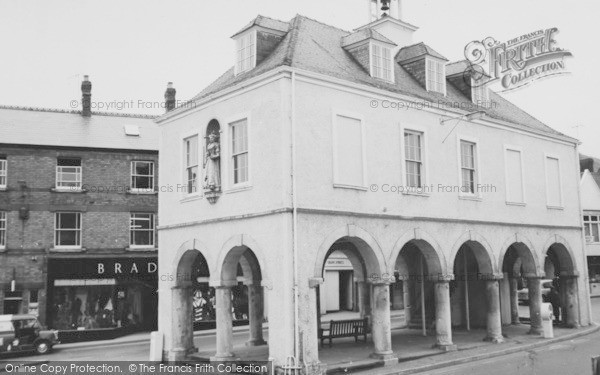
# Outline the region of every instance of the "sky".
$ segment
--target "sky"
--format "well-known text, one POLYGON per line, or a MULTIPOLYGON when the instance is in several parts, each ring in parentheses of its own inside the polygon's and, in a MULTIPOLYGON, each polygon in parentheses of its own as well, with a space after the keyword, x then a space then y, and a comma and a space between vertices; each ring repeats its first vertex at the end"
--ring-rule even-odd
MULTIPOLYGON (((233 41, 229 38, 258 14, 288 21, 298 13, 343 29, 352 30, 368 22, 367 0, 232 0, 219 2, 206 0, 104 0, 100 1, 78 0, 35 1, 31 0, 0 0, 0 104, 63 109, 79 109, 80 83, 84 75, 89 75, 93 85, 92 100, 101 111, 158 114, 164 111, 161 105, 167 82, 174 82, 178 101, 191 98, 233 65, 233 41)), ((419 27, 413 42, 423 41, 452 61, 464 58, 464 48, 469 42, 491 36, 502 42, 541 29, 556 27, 560 30, 555 39, 559 47, 572 51, 573 57, 565 61, 570 74, 548 78, 503 95, 537 118, 559 131, 581 140, 580 152, 600 157, 600 112, 596 110, 600 80, 596 66, 600 58, 600 50, 595 44, 599 29, 595 25, 600 13, 600 3, 596 0, 506 0, 501 2, 476 0, 403 0, 403 20, 419 27)))

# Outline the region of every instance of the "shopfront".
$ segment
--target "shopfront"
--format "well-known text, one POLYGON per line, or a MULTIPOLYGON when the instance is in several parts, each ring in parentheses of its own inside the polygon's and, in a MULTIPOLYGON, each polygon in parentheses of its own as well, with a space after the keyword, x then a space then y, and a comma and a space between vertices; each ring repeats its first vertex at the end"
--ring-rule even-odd
POLYGON ((126 330, 131 331, 156 329, 157 321, 157 299, 158 263, 156 257, 125 258, 70 258, 50 259, 48 263, 48 327, 65 331, 74 330, 78 331, 108 329, 126 330))
MULTIPOLYGON (((194 330, 213 329, 216 327, 216 307, 215 292, 214 288, 209 286, 209 270, 203 258, 199 257, 196 260, 192 268, 193 272, 192 280, 193 294, 193 318, 194 330)), ((248 288, 244 283, 243 273, 240 266, 238 268, 238 285, 232 286, 232 317, 234 326, 244 325, 248 324, 248 315, 249 311, 248 302, 248 288)), ((265 302, 264 313, 266 315, 267 307, 265 302)))

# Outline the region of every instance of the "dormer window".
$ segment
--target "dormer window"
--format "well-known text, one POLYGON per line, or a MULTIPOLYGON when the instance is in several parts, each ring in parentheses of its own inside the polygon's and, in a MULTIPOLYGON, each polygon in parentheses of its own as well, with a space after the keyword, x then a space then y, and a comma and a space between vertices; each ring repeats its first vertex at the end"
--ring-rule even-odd
POLYGON ((239 36, 236 41, 236 57, 235 74, 237 74, 250 70, 254 68, 256 64, 256 30, 252 29, 247 32, 239 36))
POLYGON ((446 92, 445 69, 445 63, 441 61, 430 58, 426 58, 426 88, 428 91, 432 91, 444 94, 444 96, 446 92))
POLYGON ((473 103, 479 106, 487 106, 489 102, 489 94, 488 89, 483 81, 484 80, 476 80, 472 78, 471 81, 471 87, 472 99, 473 103))
POLYGON ((386 47, 375 43, 371 43, 371 73, 372 77, 381 79, 392 82, 394 81, 392 59, 391 52, 391 48, 386 47))

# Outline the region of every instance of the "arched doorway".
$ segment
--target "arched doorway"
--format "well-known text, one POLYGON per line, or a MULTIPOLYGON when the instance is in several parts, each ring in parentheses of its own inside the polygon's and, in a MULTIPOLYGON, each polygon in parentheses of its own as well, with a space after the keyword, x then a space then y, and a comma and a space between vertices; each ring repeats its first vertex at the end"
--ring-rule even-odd
POLYGON ((445 274, 442 265, 442 261, 431 244, 424 240, 415 240, 408 242, 402 247, 395 261, 395 271, 398 281, 392 286, 394 292, 396 288, 402 288, 406 321, 409 328, 419 328, 425 337, 430 327, 435 326, 436 342, 435 346, 445 350, 455 350, 456 346, 452 343, 452 338, 449 283, 452 277, 445 274))
POLYGON ((546 279, 553 279, 553 286, 558 294, 558 300, 560 307, 554 306, 554 315, 560 314, 560 322, 567 327, 574 328, 579 327, 580 323, 579 310, 578 285, 578 275, 570 252, 565 242, 554 242, 546 250, 544 267, 546 279))
POLYGON ((510 324, 516 325, 520 324, 519 307, 519 289, 524 297, 526 293, 527 298, 523 297, 523 303, 529 304, 530 328, 529 334, 540 334, 542 330, 540 310, 542 300, 539 287, 540 283, 540 277, 537 272, 536 261, 532 251, 529 246, 522 242, 514 242, 508 246, 502 259, 502 271, 505 276, 508 289, 508 293, 502 293, 502 301, 508 301, 507 305, 510 307, 510 324), (526 287, 527 293, 523 292, 526 287))
POLYGON ((249 337, 244 346, 261 346, 267 344, 263 338, 264 304, 264 293, 262 283, 262 274, 260 264, 255 253, 248 246, 238 245, 229 250, 223 260, 218 285, 214 285, 216 304, 216 354, 210 359, 219 361, 236 359, 242 356, 234 354, 233 327, 234 320, 248 320, 249 330, 249 337))
POLYGON ((456 254, 453 265, 455 280, 451 282, 450 290, 452 315, 452 325, 470 330, 474 328, 485 328, 487 332, 485 340, 496 343, 503 342, 500 306, 499 283, 500 275, 495 274, 491 257, 488 251, 480 242, 468 240, 462 244, 456 254))
POLYGON ((172 318, 173 320, 172 329, 174 333, 171 340, 173 340, 171 358, 181 360, 195 351, 193 339, 194 324, 202 319, 202 313, 194 308, 194 296, 204 290, 206 294, 208 289, 209 268, 205 258, 199 250, 191 249, 184 252, 177 265, 175 277, 175 284, 172 289, 172 318))
MULTIPOLYGON (((376 254, 375 250, 363 239, 356 237, 342 237, 335 241, 329 248, 320 262, 320 275, 326 281, 315 288, 317 294, 315 310, 317 314, 317 332, 325 336, 333 323, 351 320, 366 320, 374 347, 370 357, 386 360, 394 359, 391 342, 390 311, 390 282, 393 278, 385 273, 386 268, 381 254, 376 254), (328 318, 321 320, 321 293, 331 293, 336 287, 347 297, 352 295, 352 311, 356 310, 355 315, 347 314, 336 315, 327 310, 328 318), (351 280, 346 276, 333 274, 333 278, 326 275, 327 259, 340 259, 342 255, 348 261, 352 274, 351 280), (333 281, 334 287, 330 286, 333 281)), ((331 349, 321 346, 319 356, 324 358, 331 349)), ((317 341, 322 337, 317 335, 317 341)))

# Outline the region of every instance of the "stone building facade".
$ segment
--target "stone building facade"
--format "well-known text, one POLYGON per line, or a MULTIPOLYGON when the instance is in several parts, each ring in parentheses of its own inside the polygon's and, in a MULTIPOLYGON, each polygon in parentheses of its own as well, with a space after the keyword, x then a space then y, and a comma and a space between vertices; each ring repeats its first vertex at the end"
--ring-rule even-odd
POLYGON ((363 354, 390 362, 397 360, 391 346, 390 311, 394 298, 403 298, 409 321, 432 320, 437 335, 431 342, 443 350, 455 350, 451 332, 473 326, 485 328, 487 341, 502 342, 502 325, 518 322, 517 282, 526 280, 529 291, 532 333, 540 333, 541 279, 559 278, 565 306, 564 323, 574 327, 590 323, 580 204, 577 141, 551 129, 494 92, 485 92, 490 105, 480 106, 470 86, 458 87, 451 82, 463 62, 451 63, 424 43, 409 43, 416 26, 385 15, 351 33, 299 15, 287 23, 259 16, 233 37, 238 52, 234 67, 194 98, 193 105, 175 109, 158 119, 161 133, 161 165, 163 184, 187 184, 189 190, 160 194, 159 211, 161 217, 159 267, 173 277, 159 283, 159 336, 164 360, 180 360, 195 353, 190 319, 192 284, 198 273, 189 265, 200 262, 211 286, 217 290, 217 340, 213 360, 237 359, 232 339, 231 288, 243 284, 249 289, 250 345, 263 344, 261 307, 265 298, 269 300, 269 329, 268 356, 280 367, 290 355, 297 357, 307 374, 320 373, 318 295, 327 258, 334 252, 343 253, 351 263, 362 316, 369 318, 374 351, 363 354), (209 133, 218 133, 221 187, 212 190, 202 185, 209 133), (256 36, 261 31, 283 36, 275 47, 260 44, 256 36), (428 66, 418 78, 410 74, 406 64, 428 66), (352 54, 365 44, 369 52, 367 63, 352 54), (271 47, 270 54, 258 64, 255 51, 271 47), (429 296, 423 306, 416 303, 418 294, 429 296))

